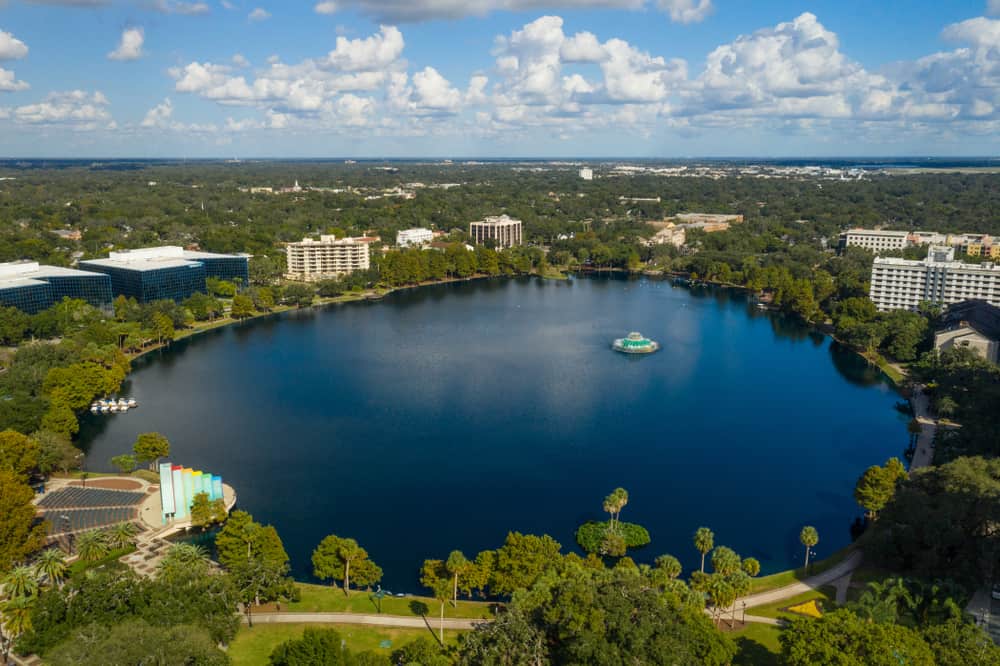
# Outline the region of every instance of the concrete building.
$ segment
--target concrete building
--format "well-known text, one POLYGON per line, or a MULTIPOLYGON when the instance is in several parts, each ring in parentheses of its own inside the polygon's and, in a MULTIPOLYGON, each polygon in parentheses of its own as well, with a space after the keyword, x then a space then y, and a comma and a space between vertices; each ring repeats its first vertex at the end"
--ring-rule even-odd
POLYGON ((434 237, 434 233, 430 230, 425 228, 412 228, 397 232, 396 239, 396 244, 400 247, 418 246, 432 241, 434 237))
POLYGON ((932 245, 926 259, 919 261, 879 257, 874 259, 871 277, 870 298, 880 311, 902 309, 915 310, 922 300, 943 305, 948 305, 971 299, 979 299, 1000 306, 1000 266, 992 263, 968 264, 954 260, 955 248, 932 245))
POLYGON ((579 171, 579 177, 584 180, 591 181, 594 177, 592 168, 581 168, 579 171))
POLYGON ((64 298, 81 299, 98 308, 109 311, 112 306, 112 285, 110 277, 104 273, 41 265, 32 261, 0 263, 0 306, 15 307, 29 314, 34 314, 50 307, 64 298))
POLYGON ((653 235, 649 242, 649 245, 656 245, 669 244, 679 248, 685 244, 686 240, 686 230, 684 226, 680 226, 673 223, 668 223, 653 235))
POLYGON ((942 316, 942 327, 936 331, 934 341, 935 349, 945 350, 957 347, 967 347, 992 363, 1000 363, 1000 309, 983 300, 968 300, 950 306, 942 316))
POLYGON ((522 222, 511 218, 505 214, 500 216, 487 216, 485 220, 471 223, 469 232, 474 244, 486 244, 491 240, 497 249, 509 248, 523 244, 522 222))
POLYGON ((841 248, 856 246, 877 253, 885 251, 901 250, 911 247, 930 245, 951 247, 970 256, 983 256, 1000 259, 1000 245, 990 235, 960 233, 948 234, 926 231, 896 231, 863 229, 857 228, 842 233, 840 237, 841 248))
POLYGON ((287 269, 286 277, 295 280, 312 281, 340 276, 358 270, 367 270, 370 266, 370 241, 354 238, 336 239, 335 235, 321 235, 319 239, 305 238, 300 242, 288 243, 286 247, 287 269))
POLYGON ((690 225, 696 224, 705 227, 710 227, 718 224, 722 228, 727 229, 732 224, 738 224, 744 222, 744 216, 741 214, 722 214, 700 213, 679 213, 673 217, 678 223, 690 225))
POLYGON ((248 255, 233 255, 184 250, 178 246, 155 247, 111 252, 107 259, 84 260, 78 263, 81 268, 110 275, 113 294, 134 298, 143 303, 159 300, 183 301, 194 293, 206 291, 206 278, 210 277, 245 283, 249 281, 248 255))

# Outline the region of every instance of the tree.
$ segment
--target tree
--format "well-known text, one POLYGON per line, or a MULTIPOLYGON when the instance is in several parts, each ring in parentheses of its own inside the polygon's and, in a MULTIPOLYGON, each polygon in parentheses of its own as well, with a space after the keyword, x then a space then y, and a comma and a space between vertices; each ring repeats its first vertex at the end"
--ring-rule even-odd
POLYGON ((612 530, 616 529, 620 513, 624 507, 628 502, 628 492, 624 489, 619 487, 605 498, 603 504, 604 511, 608 512, 611 516, 611 522, 610 527, 612 530))
POLYGON ((217 522, 222 522, 225 518, 224 505, 221 517, 220 516, 215 502, 211 501, 207 493, 198 493, 194 496, 190 510, 191 521, 193 526, 198 527, 205 527, 217 522))
POLYGON ((3 630, 0 634, 0 642, 3 642, 3 653, 4 661, 7 662, 11 645, 21 636, 32 629, 31 618, 34 605, 34 598, 27 596, 15 596, 0 603, 0 626, 3 630), (6 634, 6 641, 4 636, 1 634, 6 634))
POLYGON ((442 645, 444 644, 443 636, 444 608, 452 593, 451 574, 445 562, 441 560, 425 560, 422 568, 420 581, 423 586, 431 589, 434 596, 440 603, 440 613, 439 640, 442 645))
POLYGON ((29 473, 38 466, 39 445, 37 441, 18 432, 11 430, 5 430, 0 433, 0 470, 8 471, 23 479, 27 479, 29 473))
POLYGON ((760 572, 761 568, 760 563, 756 558, 749 557, 742 560, 742 565, 741 565, 744 572, 751 577, 756 577, 760 572))
POLYGON ((79 423, 72 409, 65 402, 58 400, 51 400, 49 409, 42 418, 40 423, 41 429, 67 436, 74 435, 79 432, 79 423))
POLYGON ((363 586, 373 584, 381 579, 382 570, 368 559, 368 553, 353 538, 342 538, 335 535, 326 536, 313 552, 312 559, 315 577, 322 579, 342 580, 345 593, 349 597, 352 566, 354 570, 355 582, 363 586))
POLYGON ((51 585, 60 585, 65 577, 68 568, 65 559, 65 555, 62 550, 56 547, 52 547, 42 551, 39 556, 34 565, 38 576, 47 578, 51 585))
POLYGON ((391 664, 408 664, 424 666, 453 666, 453 661, 445 653, 442 646, 422 636, 410 641, 394 651, 391 656, 391 664))
POLYGON ((252 299, 248 296, 244 294, 237 294, 233 299, 230 313, 232 318, 237 319, 244 319, 253 315, 254 311, 254 305, 252 299))
POLYGON ((655 566, 667 579, 672 580, 677 579, 682 572, 682 566, 679 560, 675 557, 671 555, 661 555, 655 559, 655 566))
POLYGON ((811 548, 817 544, 819 540, 818 532, 814 526, 804 526, 800 533, 800 541, 805 548, 805 561, 804 566, 806 570, 808 570, 811 548))
POLYGON ((547 535, 539 536, 522 534, 518 532, 510 532, 503 546, 496 551, 493 574, 490 586, 492 593, 500 595, 513 594, 516 590, 530 588, 544 571, 558 562, 560 558, 560 544, 547 535))
POLYGON ((293 283, 285 287, 283 296, 285 301, 295 305, 300 308, 312 306, 315 297, 315 293, 312 287, 304 284, 293 283))
POLYGON ((201 666, 227 666, 230 662, 228 656, 222 652, 205 629, 197 626, 181 625, 164 627, 151 625, 143 619, 131 619, 126 622, 109 626, 93 624, 81 628, 47 655, 46 662, 56 666, 69 666, 86 663, 93 663, 95 655, 100 655, 100 662, 107 664, 197 664, 201 666))
POLYGON ((3 592, 8 598, 29 597, 33 597, 38 593, 39 587, 37 576, 37 572, 34 568, 23 565, 15 567, 2 578, 3 592))
POLYGON ((112 457, 110 461, 112 465, 118 469, 121 474, 129 474, 136 469, 136 460, 135 456, 128 454, 123 454, 112 457))
POLYGON ((334 629, 306 627, 300 639, 290 639, 276 646, 270 654, 268 663, 272 666, 311 666, 321 664, 328 666, 353 666, 357 663, 350 651, 344 649, 342 636, 334 629))
POLYGON ((123 521, 114 525, 104 533, 108 546, 113 550, 123 550, 133 545, 135 541, 135 537, 138 531, 137 527, 133 522, 123 521))
POLYGON ((982 666, 1000 666, 1000 649, 991 639, 988 633, 982 628, 960 619, 953 619, 925 628, 923 636, 934 655, 935 663, 939 666, 965 666, 971 664, 982 666))
POLYGON ((472 565, 460 550, 455 550, 450 553, 446 563, 446 568, 452 577, 453 583, 453 604, 457 608, 457 598, 459 586, 459 577, 464 575, 472 565))
POLYGON ((150 463, 150 469, 156 472, 158 465, 159 459, 170 455, 170 444, 166 437, 159 433, 153 432, 148 433, 143 433, 138 436, 133 446, 133 451, 139 463, 150 463))
POLYGON ((173 340, 175 336, 175 326, 173 320, 168 316, 161 312, 155 312, 152 316, 152 326, 154 334, 157 338, 158 344, 162 345, 166 341, 168 342, 173 340))
POLYGON ((198 545, 185 543, 176 543, 169 548, 158 566, 158 578, 172 578, 192 569, 199 570, 206 569, 210 561, 208 553, 204 548, 198 545))
POLYGON ((42 547, 45 537, 45 524, 35 524, 36 507, 32 503, 34 491, 18 477, 9 471, 0 471, 0 571, 9 570, 13 564, 24 560, 32 553, 42 547))
POLYGON ((35 433, 32 437, 39 443, 38 468, 41 473, 47 475, 57 471, 67 472, 72 469, 78 469, 83 453, 73 445, 67 435, 43 430, 35 433))
POLYGON ((75 550, 82 561, 96 561, 105 557, 109 551, 109 547, 107 539, 103 533, 97 530, 90 530, 77 535, 75 539, 75 550))
POLYGON ((252 624, 252 606, 289 595, 292 588, 286 577, 288 569, 288 556, 276 531, 272 526, 264 526, 255 522, 249 513, 242 511, 234 511, 216 537, 216 547, 219 563, 229 571, 241 598, 248 621, 252 624))
POLYGON ((696 548, 701 555, 701 564, 700 571, 704 573, 705 558, 708 552, 712 550, 714 546, 714 534, 708 527, 701 527, 696 530, 694 537, 694 544, 696 548))
POLYGON ((868 468, 859 479, 855 487, 854 496, 858 504, 866 509, 868 516, 874 520, 893 495, 899 482, 906 477, 906 472, 901 462, 896 458, 891 458, 884 467, 875 465, 868 468))
POLYGON ((840 609, 826 614, 817 619, 810 618, 792 619, 779 637, 783 662, 789 666, 813 666, 817 664, 828 664, 832 666, 897 666, 901 664, 916 666, 935 666, 934 656, 928 645, 918 633, 908 628, 896 625, 866 622, 847 610, 840 609))

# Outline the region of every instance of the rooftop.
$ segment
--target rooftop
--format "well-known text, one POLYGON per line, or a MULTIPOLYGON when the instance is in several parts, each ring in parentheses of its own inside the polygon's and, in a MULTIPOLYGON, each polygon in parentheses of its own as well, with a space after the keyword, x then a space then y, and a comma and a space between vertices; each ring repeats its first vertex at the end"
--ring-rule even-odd
POLYGON ((996 340, 1000 340, 1000 309, 984 300, 967 300, 949 306, 942 316, 942 330, 951 330, 966 325, 986 336, 996 340))
POLYGON ((98 275, 93 272, 62 267, 41 265, 37 262, 31 261, 21 261, 17 262, 0 263, 0 288, 9 288, 42 283, 46 277, 94 276, 98 275))
POLYGON ((248 256, 243 254, 235 255, 186 250, 178 246, 162 246, 156 247, 114 251, 110 252, 107 259, 100 259, 86 260, 80 263, 101 266, 125 268, 131 270, 141 271, 177 267, 192 267, 196 265, 199 259, 222 258, 244 258, 248 256))
POLYGON ((511 218, 506 214, 498 216, 488 216, 483 220, 474 222, 471 224, 483 224, 491 226, 498 226, 512 224, 520 224, 522 221, 511 218))

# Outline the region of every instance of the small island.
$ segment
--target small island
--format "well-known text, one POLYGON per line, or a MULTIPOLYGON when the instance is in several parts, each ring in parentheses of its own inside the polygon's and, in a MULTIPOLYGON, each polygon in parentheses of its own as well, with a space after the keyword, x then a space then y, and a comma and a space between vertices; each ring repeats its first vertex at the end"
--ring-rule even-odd
POLYGON ((613 344, 613 349, 620 352, 632 354, 646 354, 655 352, 660 348, 658 343, 642 336, 642 334, 637 332, 632 332, 625 338, 616 339, 613 344))

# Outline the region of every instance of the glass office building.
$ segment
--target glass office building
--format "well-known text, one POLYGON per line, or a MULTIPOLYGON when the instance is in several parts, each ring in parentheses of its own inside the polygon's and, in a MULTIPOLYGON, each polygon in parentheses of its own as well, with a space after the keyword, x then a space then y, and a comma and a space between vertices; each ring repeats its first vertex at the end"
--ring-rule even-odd
POLYGON ((36 262, 14 262, 0 265, 0 305, 18 308, 27 313, 33 314, 50 307, 64 298, 81 299, 98 308, 110 312, 112 305, 112 285, 109 276, 103 273, 40 265, 36 262))
POLYGON ((158 300, 183 301, 194 293, 206 291, 206 277, 213 277, 248 284, 248 255, 229 255, 186 251, 176 245, 115 252, 111 252, 108 259, 87 260, 79 263, 80 267, 107 274, 110 278, 114 294, 133 298, 142 303, 158 300))

